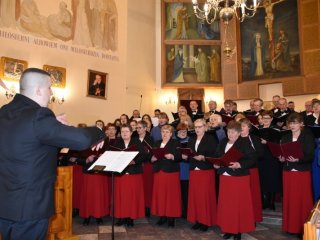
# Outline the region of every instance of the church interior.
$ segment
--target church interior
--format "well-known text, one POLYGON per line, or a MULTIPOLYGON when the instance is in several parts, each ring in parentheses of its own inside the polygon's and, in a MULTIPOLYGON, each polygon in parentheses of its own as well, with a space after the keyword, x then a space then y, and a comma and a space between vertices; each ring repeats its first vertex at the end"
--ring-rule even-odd
MULTIPOLYGON (((265 109, 271 109, 273 96, 277 95, 295 103, 294 111, 301 112, 305 110, 305 102, 320 98, 320 0, 274 0, 248 1, 260 3, 255 16, 245 18, 242 23, 237 17, 225 20, 221 15, 211 23, 197 17, 194 12, 195 0, 64 0, 60 1, 50 0, 0 0, 0 78, 4 81, 0 88, 0 106, 9 103, 19 91, 19 77, 24 69, 31 67, 44 69, 52 73, 52 96, 48 107, 56 114, 65 113, 70 124, 76 126, 83 124, 94 126, 97 120, 103 120, 105 124, 112 123, 124 113, 131 117, 134 110, 139 110, 141 116, 148 113, 153 118, 155 109, 168 114, 169 122, 173 122, 179 106, 185 105, 189 111, 189 101, 197 101, 200 110, 205 113, 210 111, 209 102, 216 101, 218 111, 224 107, 225 100, 231 100, 237 104, 237 111, 242 112, 250 108, 250 101, 254 99, 263 99, 265 109), (289 63, 279 59, 285 59, 284 51, 288 51, 289 63), (92 90, 97 81, 101 88, 92 90)), ((115 226, 115 239, 224 239, 224 234, 218 226, 213 226, 204 232, 191 229, 192 224, 184 218, 177 218, 174 229, 156 225, 156 216, 150 216, 136 220, 134 226, 115 226)), ((83 224, 83 219, 76 214, 71 218, 72 206, 70 202, 66 204, 68 210, 65 214, 65 206, 57 206, 57 214, 50 228, 51 234, 47 239, 70 239, 93 240, 111 239, 112 229, 110 216, 103 216, 102 221, 97 223, 93 217, 89 224, 83 224), (65 219, 59 222, 60 217, 65 219)), ((242 234, 242 239, 302 239, 301 235, 287 233, 282 231, 282 211, 281 196, 276 196, 275 209, 263 209, 263 220, 256 224, 256 231, 242 234)), ((62 201, 73 196, 69 184, 72 180, 72 173, 61 170, 58 179, 63 188, 67 188, 63 194, 58 194, 57 201, 62 201)), ((204 7, 203 1, 199 1, 199 9, 204 7)), ((56 192, 60 189, 57 183, 56 192)), ((241 6, 236 11, 241 12, 241 6)))

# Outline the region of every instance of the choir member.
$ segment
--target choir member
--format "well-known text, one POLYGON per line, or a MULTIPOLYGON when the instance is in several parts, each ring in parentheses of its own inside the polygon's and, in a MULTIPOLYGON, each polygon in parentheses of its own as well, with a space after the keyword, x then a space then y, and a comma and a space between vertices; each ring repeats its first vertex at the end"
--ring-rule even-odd
POLYGON ((143 120, 142 120, 138 122, 137 127, 137 131, 139 138, 139 139, 143 146, 146 153, 144 157, 143 164, 143 183, 144 189, 145 209, 145 213, 146 217, 150 217, 150 212, 152 196, 153 178, 153 174, 151 161, 151 156, 152 156, 150 147, 151 148, 153 145, 153 141, 151 137, 149 132, 147 130, 147 122, 143 120))
POLYGON ((115 176, 115 195, 114 214, 118 221, 116 225, 120 226, 125 224, 129 227, 134 227, 134 219, 136 219, 144 217, 145 213, 144 193, 143 188, 143 180, 142 176, 143 170, 142 163, 144 159, 144 150, 142 145, 140 141, 136 138, 132 138, 132 129, 130 125, 123 125, 120 128, 121 136, 122 137, 115 142, 114 146, 120 149, 134 148, 139 152, 137 156, 130 162, 129 166, 125 168, 121 174, 115 176))
POLYGON ((189 187, 188 210, 187 220, 196 224, 191 228, 195 230, 198 229, 202 231, 207 231, 208 227, 216 224, 216 217, 217 211, 215 185, 215 172, 212 164, 206 161, 206 157, 213 157, 217 147, 217 141, 213 135, 206 133, 206 121, 203 119, 197 119, 194 123, 196 136, 192 137, 191 138, 188 143, 188 147, 192 149, 196 154, 194 157, 189 157, 183 154, 182 159, 190 161, 190 174, 189 187))
POLYGON ((203 118, 204 114, 201 110, 198 109, 198 105, 197 101, 193 100, 191 101, 190 101, 189 105, 190 109, 190 113, 189 111, 188 114, 191 118, 193 123, 196 119, 200 118, 203 118))
POLYGON ((212 100, 210 100, 208 104, 209 111, 204 115, 209 116, 212 114, 220 114, 220 113, 217 109, 217 105, 216 101, 212 100))
POLYGON ((95 173, 86 171, 94 161, 98 158, 99 154, 89 149, 81 153, 81 158, 84 159, 84 171, 82 182, 82 188, 80 192, 80 199, 79 216, 84 218, 83 225, 89 225, 91 217, 96 218, 96 224, 102 224, 102 217, 106 216, 110 214, 110 202, 109 193, 108 178, 106 174, 102 173, 95 173))
POLYGON ((241 239, 241 233, 255 231, 255 222, 251 196, 250 183, 249 169, 254 166, 257 156, 254 150, 250 144, 242 138, 240 137, 241 131, 241 123, 234 121, 230 121, 227 126, 227 132, 228 138, 219 143, 217 151, 217 156, 223 156, 227 151, 233 147, 242 153, 242 156, 239 161, 231 162, 228 167, 223 167, 216 165, 214 165, 220 175, 220 182, 218 202, 217 224, 225 234, 224 233, 223 239, 228 239, 232 237, 235 239, 241 239))
POLYGON ((154 141, 158 141, 162 139, 161 133, 161 129, 164 125, 168 124, 169 120, 169 119, 166 113, 165 112, 161 112, 158 116, 159 120, 159 125, 153 128, 152 128, 151 132, 151 136, 153 140, 154 141))
POLYGON ((226 137, 226 133, 223 127, 224 123, 222 122, 222 118, 220 114, 212 114, 211 116, 210 114, 208 125, 208 130, 215 130, 216 135, 219 142, 226 137))
MULTIPOLYGON (((261 197, 260 180, 257 161, 253 167, 249 169, 250 175, 250 183, 252 199, 253 206, 255 219, 255 222, 260 222, 263 220, 262 217, 262 206, 261 197)), ((252 134, 250 134, 250 129, 252 125, 250 121, 248 119, 244 118, 239 121, 241 124, 241 137, 249 142, 249 143, 253 148, 256 152, 258 156, 258 161, 263 155, 263 150, 261 140, 260 138, 252 134)))
MULTIPOLYGON (((319 159, 320 151, 320 138, 316 135, 315 142, 316 146, 315 153, 314 161, 312 163, 312 179, 313 187, 314 201, 318 200, 320 197, 320 157, 319 159)), ((320 123, 319 119, 320 113, 320 100, 316 99, 315 98, 312 102, 313 114, 310 115, 306 117, 305 124, 307 126, 313 126, 316 130, 318 126, 319 127, 320 123)))
POLYGON ((309 100, 305 102, 305 110, 299 113, 303 116, 305 124, 307 125, 306 122, 307 115, 308 116, 313 114, 313 111, 312 102, 313 101, 309 100))
POLYGON ((146 122, 147 124, 147 132, 151 132, 151 130, 153 127, 151 116, 147 114, 145 114, 142 116, 142 120, 146 122))
MULTIPOLYGON (((175 227, 175 218, 181 216, 181 192, 179 176, 179 163, 181 159, 181 155, 176 148, 179 146, 179 142, 173 138, 172 140, 173 130, 172 126, 168 125, 164 125, 161 129, 161 140, 155 142, 154 146, 158 148, 165 148, 167 152, 162 158, 158 159, 153 155, 151 159, 153 163, 154 179, 153 191, 152 200, 152 207, 151 211, 153 215, 161 216, 157 224, 162 225, 168 221, 168 227, 175 227)), ((161 120, 161 113, 160 118, 161 120)))
POLYGON ((287 125, 291 132, 283 136, 281 143, 283 144, 297 141, 300 143, 303 150, 303 157, 299 159, 292 156, 285 158, 281 155, 279 159, 283 164, 283 214, 282 229, 286 232, 296 234, 302 234, 303 230, 303 225, 307 219, 313 206, 312 194, 311 171, 311 162, 313 161, 314 153, 314 139, 309 129, 303 129, 303 119, 301 115, 297 113, 291 113, 287 119, 287 125))
MULTIPOLYGON (((259 173, 261 185, 262 198, 263 202, 263 209, 268 208, 275 211, 275 195, 281 193, 282 189, 281 168, 282 168, 281 164, 278 159, 273 156, 269 149, 267 145, 267 141, 278 141, 281 139, 275 139, 271 136, 267 135, 262 137, 263 152, 263 156, 258 163, 259 173)), ((263 125, 259 128, 279 128, 272 124, 273 116, 273 111, 265 111, 261 113, 263 125)))
MULTIPOLYGON (((189 179, 190 163, 187 161, 181 161, 180 164, 180 184, 181 188, 182 208, 182 216, 183 218, 187 218, 188 199, 189 179)), ((179 123, 176 129, 177 134, 176 135, 177 140, 181 143, 181 147, 187 147, 188 142, 190 138, 188 135, 188 126, 184 123, 179 123)))

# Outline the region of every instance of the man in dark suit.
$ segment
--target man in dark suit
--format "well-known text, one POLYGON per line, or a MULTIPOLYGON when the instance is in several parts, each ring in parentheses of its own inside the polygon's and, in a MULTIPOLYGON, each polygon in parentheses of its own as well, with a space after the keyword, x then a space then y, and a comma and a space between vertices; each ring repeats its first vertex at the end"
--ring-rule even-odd
POLYGON ((202 118, 203 118, 204 114, 203 112, 198 109, 198 105, 197 101, 193 100, 192 101, 191 100, 189 104, 190 108, 190 112, 189 110, 188 114, 191 118, 193 122, 197 119, 202 118))
POLYGON ((59 147, 66 147, 77 150, 85 149, 96 144, 97 149, 102 147, 101 142, 105 137, 102 131, 96 127, 86 128, 77 128, 68 126, 62 117, 56 117, 47 106, 52 93, 50 75, 41 69, 31 68, 24 71, 20 80, 20 91, 9 104, 3 106, 0 110, 0 234, 4 240, 31 239, 46 239, 49 219, 54 213, 54 186, 56 178, 57 154, 59 147))

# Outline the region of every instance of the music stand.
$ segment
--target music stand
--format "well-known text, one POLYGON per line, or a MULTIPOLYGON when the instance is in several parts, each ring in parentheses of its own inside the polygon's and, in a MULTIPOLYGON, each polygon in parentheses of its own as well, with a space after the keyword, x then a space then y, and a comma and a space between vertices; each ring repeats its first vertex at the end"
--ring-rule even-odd
POLYGON ((112 225, 112 229, 111 236, 112 240, 114 240, 114 173, 121 173, 130 163, 136 156, 139 152, 135 151, 105 151, 92 165, 88 170, 88 171, 103 172, 110 172, 111 174, 112 180, 111 185, 112 183, 111 194, 111 205, 112 225))

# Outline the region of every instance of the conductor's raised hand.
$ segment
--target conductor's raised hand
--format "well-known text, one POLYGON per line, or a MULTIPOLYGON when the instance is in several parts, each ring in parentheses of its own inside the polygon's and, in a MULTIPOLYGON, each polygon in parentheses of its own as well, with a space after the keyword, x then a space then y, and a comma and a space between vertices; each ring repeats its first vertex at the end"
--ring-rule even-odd
POLYGON ((104 140, 101 141, 91 147, 92 151, 96 150, 97 151, 101 149, 102 149, 102 148, 104 144, 104 140))

